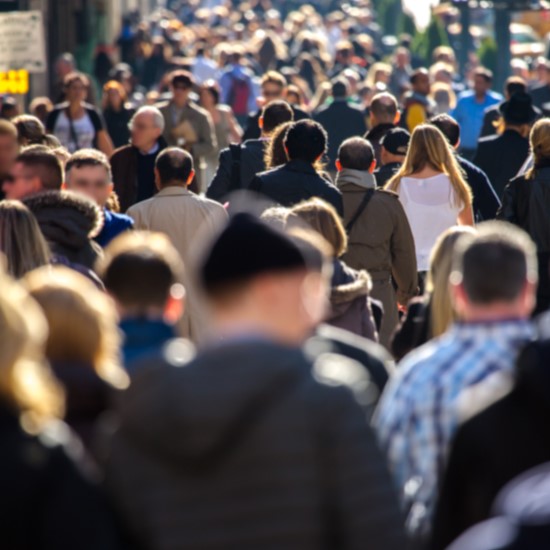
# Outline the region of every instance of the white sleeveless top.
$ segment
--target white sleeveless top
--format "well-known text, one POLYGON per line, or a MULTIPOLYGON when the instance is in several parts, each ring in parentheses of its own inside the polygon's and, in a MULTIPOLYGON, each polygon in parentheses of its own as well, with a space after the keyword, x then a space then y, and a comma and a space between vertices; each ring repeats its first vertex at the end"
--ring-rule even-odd
POLYGON ((439 174, 428 178, 402 177, 399 188, 399 196, 407 216, 415 242, 418 271, 427 271, 429 267, 429 260, 432 248, 440 234, 450 227, 458 224, 458 216, 462 208, 454 198, 454 190, 447 174, 439 174))

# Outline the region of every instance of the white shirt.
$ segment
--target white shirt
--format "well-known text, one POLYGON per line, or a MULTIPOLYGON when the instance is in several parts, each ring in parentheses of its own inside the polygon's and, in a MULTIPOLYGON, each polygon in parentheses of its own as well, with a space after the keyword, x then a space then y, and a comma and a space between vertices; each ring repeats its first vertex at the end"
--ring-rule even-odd
POLYGON ((449 228, 458 224, 458 216, 463 207, 455 197, 455 193, 450 180, 446 174, 439 174, 428 178, 402 177, 399 188, 399 195, 410 224, 415 243, 418 271, 428 271, 431 251, 439 235, 449 228))
POLYGON ((79 149, 88 148, 93 148, 93 144, 95 136, 95 129, 89 115, 85 112, 84 116, 78 119, 74 119, 72 122, 78 143, 76 143, 70 128, 70 121, 66 115, 65 111, 61 111, 57 118, 53 132, 63 146, 67 148, 71 154, 79 149))

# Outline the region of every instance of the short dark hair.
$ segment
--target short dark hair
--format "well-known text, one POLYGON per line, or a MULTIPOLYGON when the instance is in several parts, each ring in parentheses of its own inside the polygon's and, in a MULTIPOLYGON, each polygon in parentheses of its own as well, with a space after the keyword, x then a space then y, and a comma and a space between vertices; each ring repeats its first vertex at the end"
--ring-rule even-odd
POLYGON ((288 103, 283 100, 274 100, 266 105, 262 110, 261 116, 263 119, 263 132, 266 134, 270 134, 280 125, 294 120, 294 112, 288 103))
POLYGON ((429 74, 426 68, 420 67, 422 68, 418 68, 413 71, 410 77, 410 82, 411 84, 415 84, 417 80, 420 76, 429 76, 429 74))
POLYGON ((186 151, 177 147, 171 147, 163 150, 157 157, 155 163, 155 167, 158 172, 161 186, 165 186, 171 183, 177 182, 186 184, 193 169, 193 157, 186 151))
POLYGON ((505 91, 509 98, 516 93, 521 92, 527 93, 527 85, 524 79, 518 76, 511 76, 506 80, 505 87, 505 91))
POLYGON ((105 251, 105 255, 97 265, 97 271, 103 281, 108 292, 123 306, 146 310, 151 307, 164 307, 169 297, 172 286, 183 280, 183 265, 179 255, 166 236, 158 233, 151 233, 137 231, 126 233, 112 241, 105 251))
POLYGON ((335 98, 346 98, 348 94, 348 84, 346 80, 342 78, 337 78, 332 81, 332 96, 335 98))
POLYGON ((464 234, 457 243, 451 278, 454 282, 461 282, 470 301, 476 304, 489 304, 501 301, 512 302, 518 298, 527 280, 537 281, 537 262, 535 245, 524 231, 508 223, 493 221, 479 224, 477 234, 464 234))
POLYGON ((451 146, 454 147, 459 143, 460 137, 460 127, 458 123, 454 118, 447 114, 443 113, 431 118, 429 122, 440 130, 447 139, 451 146))
POLYGON ((475 69, 474 73, 474 77, 478 76, 483 78, 487 83, 489 83, 493 81, 493 72, 490 70, 484 67, 479 67, 475 69))
POLYGON ((343 168, 358 170, 363 171, 368 171, 372 164, 375 158, 375 152, 371 143, 367 140, 361 137, 353 137, 344 141, 341 145, 338 151, 338 158, 343 168))
POLYGON ((111 166, 107 157, 103 152, 95 149, 81 149, 71 155, 65 166, 65 174, 67 179, 72 168, 74 167, 79 168, 89 166, 100 166, 104 168, 107 174, 110 183, 112 180, 112 173, 111 166))
POLYGON ((320 124, 314 121, 306 119, 294 123, 287 132, 284 143, 287 149, 289 160, 301 160, 313 164, 314 161, 326 152, 328 140, 327 132, 320 124))
POLYGON ((181 70, 176 70, 171 73, 170 78, 170 83, 173 87, 178 84, 182 84, 188 88, 192 88, 194 84, 194 80, 193 76, 189 71, 181 70))
POLYGON ((394 122, 398 109, 398 104, 395 96, 387 92, 382 92, 375 95, 372 100, 369 109, 372 114, 378 119, 387 120, 391 123, 394 122))
POLYGON ((43 190, 60 190, 63 182, 63 168, 59 160, 54 153, 40 146, 35 146, 34 148, 25 150, 18 155, 15 162, 22 164, 33 171, 34 175, 41 180, 43 190))

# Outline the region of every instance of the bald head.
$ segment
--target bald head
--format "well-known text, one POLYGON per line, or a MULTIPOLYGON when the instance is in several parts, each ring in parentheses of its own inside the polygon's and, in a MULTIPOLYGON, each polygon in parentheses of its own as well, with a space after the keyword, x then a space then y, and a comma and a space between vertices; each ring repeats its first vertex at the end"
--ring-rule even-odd
POLYGON ((393 124, 397 122, 398 106, 396 98, 392 94, 385 92, 374 95, 370 105, 370 112, 372 120, 372 126, 380 124, 393 124))

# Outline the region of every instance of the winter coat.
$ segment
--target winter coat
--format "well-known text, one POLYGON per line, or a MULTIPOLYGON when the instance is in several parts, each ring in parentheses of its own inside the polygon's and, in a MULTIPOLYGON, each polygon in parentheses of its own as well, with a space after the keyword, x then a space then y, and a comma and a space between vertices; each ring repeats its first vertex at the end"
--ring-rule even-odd
MULTIPOLYGON (((397 301, 405 305, 415 295, 417 287, 417 271, 414 241, 407 217, 399 200, 398 195, 390 191, 376 190, 369 203, 357 220, 348 236, 348 249, 342 258, 345 263, 354 269, 367 271, 373 280, 371 296, 384 304, 384 316, 380 333, 380 342, 387 347, 391 336, 398 322, 397 301), (396 292, 391 283, 392 276, 397 286, 396 292)), ((367 172, 346 169, 339 172, 336 183, 343 194, 344 208, 344 225, 348 224, 354 216, 368 190, 376 188, 374 177, 367 172)))
POLYGON ((529 143, 528 139, 523 137, 515 130, 506 130, 502 135, 496 136, 491 136, 479 139, 478 148, 473 163, 486 173, 493 187, 499 198, 502 198, 504 189, 510 180, 516 176, 529 155, 529 143))
POLYGON ((269 199, 283 206, 290 207, 302 201, 315 197, 323 199, 334 207, 341 216, 343 212, 341 193, 335 186, 316 172, 312 165, 300 160, 291 160, 286 164, 265 172, 258 174, 251 183, 250 189, 264 195, 269 199))
POLYGON ((494 500, 503 487, 517 476, 533 467, 550 461, 550 442, 548 420, 550 416, 550 341, 530 343, 518 359, 515 386, 513 390, 461 426, 455 438, 441 490, 434 526, 432 549, 439 550, 446 548, 448 543, 469 527, 490 517, 494 500))
POLYGON ((33 436, 23 430, 18 415, 4 404, 0 404, 0 444, 2 451, 0 462, 0 485, 2 492, 0 503, 0 519, 2 523, 2 547, 11 550, 34 550, 39 549, 78 550, 116 550, 119 546, 112 516, 105 500, 85 463, 81 444, 73 437, 65 424, 58 422, 46 426, 38 436, 33 436))
POLYGON ((223 202, 227 196, 232 190, 243 189, 247 189, 254 178, 257 174, 265 171, 264 150, 268 140, 255 139, 246 141, 240 145, 240 160, 238 170, 239 177, 237 189, 232 189, 232 180, 234 159, 230 148, 223 149, 220 153, 218 167, 215 175, 206 192, 206 196, 211 199, 216 201, 223 202))
POLYGON ((550 166, 535 170, 534 178, 530 179, 523 175, 511 180, 504 190, 502 206, 497 214, 498 218, 514 224, 525 230, 533 240, 537 247, 539 274, 539 283, 537 291, 537 303, 536 314, 544 311, 550 307, 550 277, 549 273, 550 251, 550 219, 548 215, 550 207, 550 166))
POLYGON ((115 503, 130 531, 146 550, 229 550, 298 550, 338 549, 401 550, 405 548, 401 518, 386 467, 364 413, 342 381, 347 380, 361 401, 366 381, 363 368, 354 362, 324 356, 313 365, 301 351, 252 338, 221 342, 193 359, 186 343, 174 340, 165 350, 163 357, 145 360, 148 368, 143 368, 119 403, 119 427, 112 438, 110 458, 106 465, 106 482, 115 503))
POLYGON ((333 263, 333 272, 330 297, 331 307, 331 313, 326 323, 341 328, 374 341, 378 341, 375 325, 369 302, 369 293, 372 287, 372 281, 366 271, 355 271, 336 259, 333 263))
MULTIPOLYGON (((193 264, 195 258, 194 253, 199 243, 207 242, 213 239, 227 219, 227 214, 225 210, 219 203, 197 196, 184 187, 171 186, 161 189, 154 197, 136 204, 129 209, 127 213, 134 220, 136 229, 163 233, 167 235, 178 252, 188 272, 192 272, 193 264)), ((183 321, 184 326, 183 335, 197 342, 204 336, 207 329, 207 320, 204 314, 204 307, 193 288, 194 284, 191 277, 187 277, 182 281, 187 288, 187 306, 183 321)))
MULTIPOLYGON (((113 153, 110 159, 113 177, 114 189, 118 196, 120 202, 121 212, 125 212, 131 206, 136 203, 138 191, 137 170, 138 158, 139 152, 137 148, 130 144, 117 148, 113 153)), ((158 139, 159 148, 156 156, 168 145, 162 136, 158 139)), ((154 174, 152 170, 150 176, 153 188, 154 186, 154 174)))
POLYGON ((42 232, 54 255, 66 258, 69 262, 80 265, 92 270, 97 260, 102 254, 101 247, 92 240, 101 231, 103 224, 103 214, 100 208, 88 198, 69 191, 48 191, 28 196, 23 202, 29 208, 36 218, 42 232))

